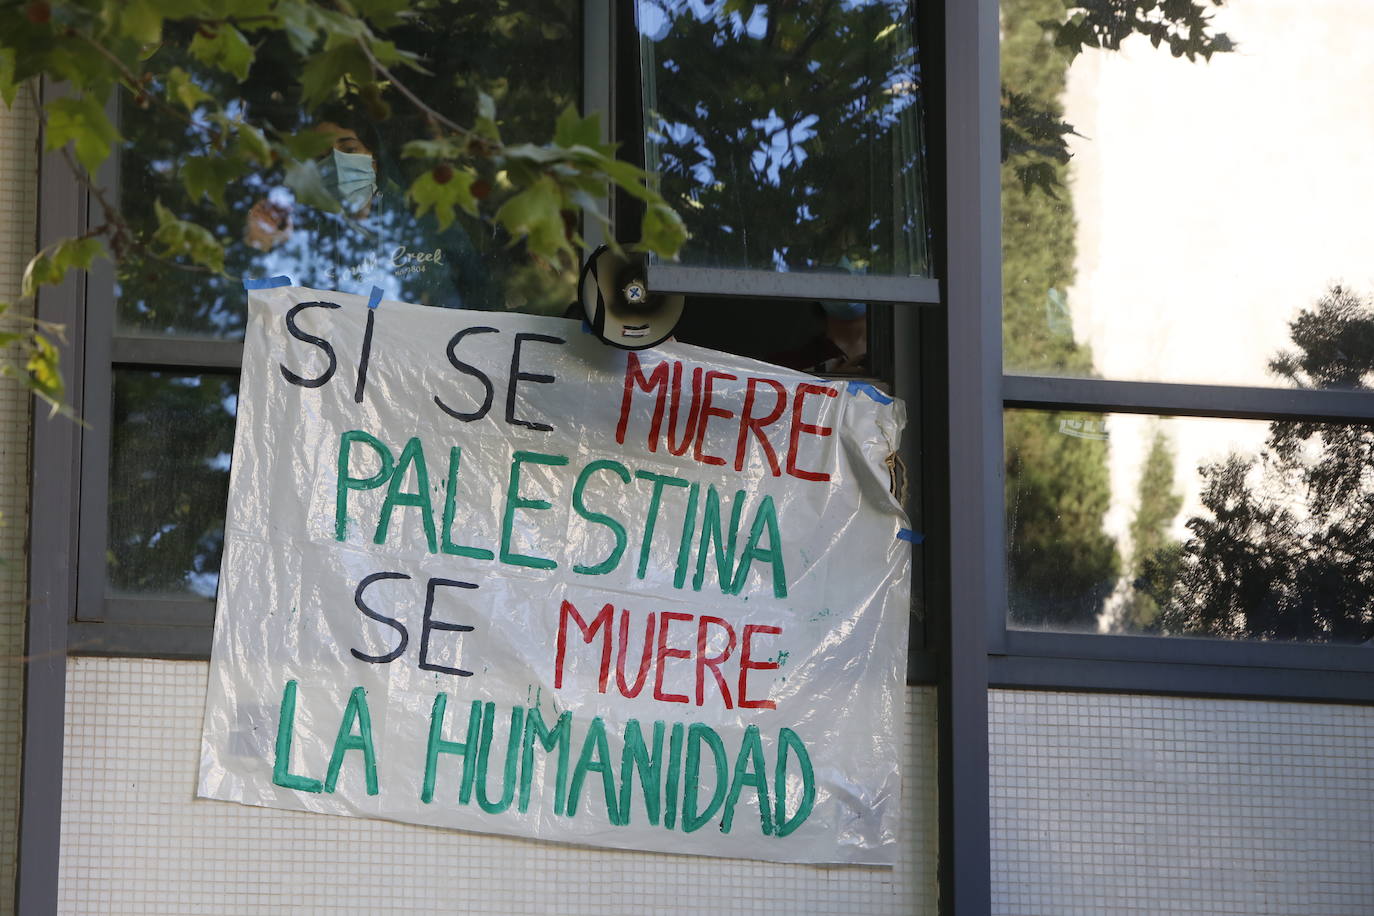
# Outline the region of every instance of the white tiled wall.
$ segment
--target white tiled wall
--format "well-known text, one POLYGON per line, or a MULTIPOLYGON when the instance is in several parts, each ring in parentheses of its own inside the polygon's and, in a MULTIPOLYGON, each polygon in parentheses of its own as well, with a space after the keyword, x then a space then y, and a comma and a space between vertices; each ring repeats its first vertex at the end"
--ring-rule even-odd
POLYGON ((586 914, 931 914, 935 914, 935 734, 933 690, 909 691, 905 855, 897 868, 816 867, 601 850, 468 834, 376 821, 264 809, 193 799, 198 761, 200 721, 208 667, 203 663, 126 659, 71 658, 69 665, 59 910, 64 914, 343 913, 586 914))
MULTIPOLYGON (((0 912, 11 905, 15 862, 22 705, 22 668, 19 662, 24 650, 24 623, 29 436, 29 398, 13 380, 0 377, 0 912)), ((37 123, 26 93, 21 93, 12 110, 0 102, 0 301, 16 301, 24 266, 34 250, 35 228, 37 123)), ((10 354, 0 348, 0 361, 10 354)))
POLYGON ((995 690, 990 697, 991 741, 993 912, 1010 916, 1081 916, 1107 914, 1196 914, 1200 916, 1357 916, 1374 913, 1374 709, 1331 705, 995 690))
MULTIPOLYGON (((738 913, 935 914, 935 831, 934 691, 910 690, 906 856, 896 869, 824 868, 607 851, 434 830, 384 822, 266 810, 192 799, 206 666, 202 663, 76 658, 69 665, 60 902, 63 914, 452 912, 502 914, 738 913)), ((991 695, 993 913, 1009 916, 1192 914, 1201 916, 1357 916, 1374 913, 1374 712, 1363 707, 996 690, 991 695)))

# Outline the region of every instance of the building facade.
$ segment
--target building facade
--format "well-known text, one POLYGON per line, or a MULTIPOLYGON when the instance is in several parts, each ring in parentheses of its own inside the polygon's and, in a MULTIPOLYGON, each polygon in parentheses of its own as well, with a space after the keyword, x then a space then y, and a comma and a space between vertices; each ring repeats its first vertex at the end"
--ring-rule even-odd
MULTIPOLYGON (((341 912, 726 912, 1028 914, 1352 914, 1374 911, 1374 713, 1374 609, 1363 597, 1374 576, 1365 559, 1374 328, 1366 197, 1374 116, 1357 39, 1372 16, 1355 0, 1249 5, 1062 4, 1035 0, 841 3, 790 14, 787 4, 622 4, 530 3, 539 21, 504 24, 503 60, 471 45, 472 68, 500 69, 514 118, 550 118, 567 101, 597 111, 625 157, 655 169, 694 233, 680 263, 652 269, 650 284, 689 295, 683 339, 882 385, 908 402, 904 497, 919 532, 905 719, 903 858, 895 868, 820 867, 603 850, 195 800, 230 409, 242 338, 235 289, 97 269, 39 297, 39 317, 67 324, 69 390, 84 427, 31 408, 17 388, 0 389, 4 583, 1 748, 11 762, 0 808, 1 874, 21 913, 341 912), (810 73, 835 74, 840 96, 809 99, 776 76, 772 37, 797 24, 814 27, 810 73), (840 114, 851 90, 870 119, 851 129, 840 114), (156 470, 149 479, 129 473, 134 456, 156 470)), ((89 226, 89 202, 52 154, 40 155, 38 113, 24 94, 0 116, 0 295, 11 296, 35 247, 89 226)), ((515 259, 473 243, 483 281, 453 281, 472 306, 549 311, 567 298, 566 278, 534 282, 515 259)), ((133 111, 122 122, 134 148, 109 176, 136 210, 166 176, 133 111)), ((289 248, 247 246, 240 272, 304 270, 289 248)), ((236 205, 243 216, 273 192, 252 186, 236 205)), ((620 206, 616 234, 638 217, 620 206)))

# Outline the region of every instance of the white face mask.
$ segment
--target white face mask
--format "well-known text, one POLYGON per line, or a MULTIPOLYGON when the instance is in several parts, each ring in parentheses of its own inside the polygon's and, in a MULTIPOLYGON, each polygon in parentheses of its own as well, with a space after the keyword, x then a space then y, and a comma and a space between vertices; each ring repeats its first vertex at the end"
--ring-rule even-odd
POLYGON ((357 213, 363 210, 370 202, 377 189, 375 169, 371 155, 356 153, 346 153, 335 149, 332 153, 334 180, 339 198, 345 210, 351 213, 357 213))

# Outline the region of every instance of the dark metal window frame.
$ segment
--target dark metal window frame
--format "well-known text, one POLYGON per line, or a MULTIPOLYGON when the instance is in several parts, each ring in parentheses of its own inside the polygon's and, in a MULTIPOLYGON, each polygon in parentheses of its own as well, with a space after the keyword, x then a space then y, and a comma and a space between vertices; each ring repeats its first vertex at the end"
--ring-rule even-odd
MULTIPOLYGON (((912 564, 913 604, 925 610, 920 617, 913 616, 908 648, 907 685, 936 684, 939 674, 934 632, 948 599, 944 574, 946 478, 944 472, 944 422, 943 315, 945 302, 943 284, 936 278, 733 269, 657 263, 650 266, 648 281, 657 290, 697 296, 746 297, 763 300, 801 300, 830 299, 891 305, 889 326, 884 318, 881 332, 890 332, 892 389, 908 406, 908 422, 901 449, 902 463, 919 488, 913 521, 928 537, 913 551, 912 564)), ((619 137, 643 137, 641 55, 634 40, 626 42, 620 36, 636 36, 634 0, 620 0, 616 6, 615 51, 620 86, 635 86, 634 97, 605 106, 614 113, 619 137)), ((941 40, 934 4, 917 4, 914 25, 926 83, 929 195, 934 215, 929 224, 938 226, 941 208, 938 100, 932 99, 940 84, 939 69, 928 64, 926 44, 941 40)), ((617 225, 631 238, 639 229, 637 205, 621 196, 615 209, 617 225)), ((644 167, 643 146, 622 148, 620 154, 644 167)), ((940 238, 931 240, 938 253, 940 238)))
MULTIPOLYGON (((68 340, 61 348, 70 398, 91 424, 88 429, 34 410, 32 506, 30 517, 29 617, 26 644, 23 770, 16 910, 25 913, 56 912, 59 867, 66 662, 68 655, 110 655, 163 658, 207 658, 213 610, 209 601, 108 598, 104 591, 112 372, 119 368, 237 372, 241 363, 242 344, 225 341, 153 340, 114 334, 113 272, 106 267, 44 291, 37 304, 41 317, 67 326, 68 340)), ((927 620, 914 633, 908 681, 929 684, 953 670, 936 639, 944 626, 951 588, 945 574, 950 544, 942 536, 948 518, 945 386, 945 303, 940 282, 926 279, 851 277, 827 291, 839 299, 892 303, 893 346, 908 357, 893 360, 894 388, 912 407, 905 455, 908 467, 919 466, 926 540, 914 561, 925 566, 927 620)), ((630 105, 615 106, 613 24, 630 8, 627 0, 583 0, 586 107, 623 112, 630 105)), ((765 298, 816 298, 816 277, 667 268, 654 281, 695 294, 744 294, 765 298)), ((47 154, 40 165, 40 245, 86 230, 91 203, 56 154, 47 154)), ((925 5, 917 22, 929 88, 940 87, 940 14, 936 5, 925 5)), ((940 99, 928 94, 932 144, 929 152, 936 226, 943 206, 940 99)), ((967 727, 977 732, 977 719, 968 718, 967 727)), ((954 832, 942 825, 942 841, 954 832)))
MULTIPOLYGON (((118 334, 112 269, 106 265, 93 271, 66 299, 46 293, 39 306, 45 316, 81 330, 64 355, 74 404, 90 426, 74 431, 65 460, 51 460, 49 446, 40 442, 35 451, 34 486, 39 505, 58 507, 72 519, 66 576, 65 652, 75 654, 198 659, 208 658, 213 629, 214 601, 192 597, 107 595, 105 570, 113 380, 119 370, 223 373, 231 376, 240 370, 242 342, 164 338, 118 334)), ((655 287, 695 295, 731 295, 764 299, 829 298, 892 304, 890 323, 894 352, 912 356, 892 359, 895 392, 911 405, 911 430, 905 440, 903 456, 908 469, 931 461, 942 434, 930 426, 932 396, 941 397, 943 376, 932 376, 927 356, 940 341, 940 330, 928 313, 941 303, 940 282, 927 278, 784 273, 659 265, 652 270, 655 287)), ((631 2, 587 0, 583 4, 584 108, 619 113, 621 131, 626 127, 625 115, 640 105, 637 69, 636 53, 631 2), (616 88, 634 82, 632 94, 616 88)), ((88 201, 78 187, 56 196, 47 187, 66 178, 58 162, 44 161, 43 223, 47 235, 74 234, 87 229, 88 201)), ((937 668, 923 626, 913 626, 908 679, 913 683, 934 683, 937 668)), ((922 504, 932 506, 942 500, 942 478, 922 473, 922 504)), ((117 187, 117 163, 110 163, 100 177, 108 187, 117 187)), ((589 239, 594 242, 600 227, 589 226, 589 239)), ((924 561, 927 550, 916 550, 916 563, 924 561)), ((919 602, 929 608, 933 601, 922 595, 919 602)), ((922 526, 933 531, 933 518, 922 526)))
MULTIPOLYGON (((37 305, 42 318, 67 326, 69 340, 61 348, 70 398, 91 424, 87 428, 34 411, 33 466, 29 585, 30 605, 26 650, 22 802, 15 905, 20 913, 56 912, 59 868, 66 660, 69 655, 112 655, 166 658, 208 658, 213 610, 210 601, 110 598, 105 593, 105 554, 112 380, 116 369, 238 372, 243 344, 224 341, 161 340, 115 335, 113 273, 107 266, 44 291, 37 305)), ((927 540, 914 556, 927 567, 927 620, 914 634, 908 680, 928 684, 951 669, 924 631, 938 632, 949 589, 942 570, 949 551, 941 535, 946 513, 944 375, 944 314, 941 283, 923 278, 839 278, 663 268, 654 282, 696 294, 742 294, 762 298, 817 298, 818 281, 837 299, 895 303, 891 320, 894 348, 912 358, 893 359, 894 388, 913 407, 905 457, 909 468, 919 465, 927 540)), ((613 23, 630 7, 626 0, 584 0, 585 106, 614 112, 630 106, 615 106, 613 23)), ((41 163, 39 243, 44 245, 86 230, 91 203, 56 154, 47 154, 41 163)), ((938 15, 924 15, 918 25, 922 47, 939 38, 938 15)), ((938 218, 941 151, 932 146, 930 171, 938 218)), ((932 137, 939 137, 938 117, 932 109, 932 137)), ((927 75, 939 69, 926 63, 927 75)))
MULTIPOLYGON (((1162 637, 1030 631, 1009 626, 1005 599, 987 606, 990 682, 994 686, 1103 690, 1365 703, 1374 702, 1374 654, 1368 647, 1214 639, 1177 636, 1162 637)), ((1336 422, 1374 420, 1374 392, 1201 385, 1006 374, 1000 380, 1001 407, 1263 420, 1297 419, 1336 422)), ((986 485, 1000 491, 1003 484, 1000 474, 986 485)))
MULTIPOLYGON (((895 341, 916 341, 920 358, 896 361, 898 391, 920 390, 912 426, 920 431, 928 534, 919 554, 929 569, 926 649, 913 654, 912 683, 938 683, 940 906, 948 914, 987 913, 991 908, 988 712, 989 688, 1054 689, 1364 703, 1374 702, 1374 655, 1357 648, 1023 631, 1007 627, 1002 410, 1021 407, 1260 419, 1295 417, 1348 421, 1374 418, 1374 394, 1054 378, 1003 373, 1001 349, 999 10, 997 0, 946 0, 920 4, 919 31, 931 123, 930 173, 940 284, 912 283, 900 293, 867 290, 871 299, 942 306, 894 309, 895 341)), ((44 724, 25 735, 19 912, 55 910, 62 743, 65 655, 69 652, 191 656, 182 631, 202 629, 110 621, 93 625, 71 617, 80 581, 72 571, 84 499, 98 499, 102 484, 83 477, 82 432, 72 424, 48 422, 40 412, 35 418, 26 722, 44 724)), ((88 314, 85 284, 74 279, 42 297, 43 315, 72 329, 64 355, 74 398, 81 404, 93 383, 78 371, 84 360, 98 357, 107 365, 159 365, 179 369, 236 368, 238 344, 179 345, 175 350, 154 350, 144 341, 114 340, 83 320, 88 314)), ((42 241, 81 231, 86 202, 56 168, 44 168, 41 189, 42 241)), ((655 279, 696 294, 740 290, 728 276, 672 268, 655 279)), ((752 295, 790 298, 792 278, 760 279, 752 295)), ((589 0, 585 8, 606 23, 625 6, 589 0)), ((615 82, 607 76, 587 91, 612 96, 615 82)))
MULTIPOLYGON (((238 372, 243 344, 229 341, 160 340, 114 335, 113 271, 107 266, 43 292, 37 305, 41 318, 67 326, 69 338, 60 348, 71 400, 88 420, 87 429, 34 409, 29 569, 20 831, 15 900, 17 913, 53 913, 57 910, 66 675, 69 654, 201 659, 208 658, 214 610, 210 601, 109 598, 105 593, 105 541, 108 522, 109 427, 113 374, 119 368, 238 372)), ((949 548, 941 537, 946 515, 944 376, 944 313, 943 306, 941 284, 929 279, 851 277, 827 290, 838 299, 898 303, 890 319, 894 349, 913 358, 893 358, 894 389, 912 405, 911 430, 904 443, 906 466, 920 468, 926 542, 913 556, 925 569, 927 620, 913 634, 909 683, 932 683, 951 667, 939 664, 934 637, 948 603, 948 583, 943 574, 949 548)), ((629 7, 627 0, 584 0, 584 105, 589 109, 617 111, 631 106, 615 106, 616 23, 629 7)), ((744 294, 764 298, 816 298, 816 278, 668 268, 654 282, 696 294, 744 294)), ((39 245, 87 230, 91 204, 84 189, 71 180, 59 155, 48 153, 40 165, 39 245)), ((938 16, 925 15, 918 24, 922 46, 939 39, 938 16)), ((942 152, 932 145, 930 175, 939 176, 942 152)), ((938 100, 932 100, 932 137, 939 137, 938 100)), ((943 195, 936 176, 931 191, 938 215, 943 195)), ((586 234, 594 244, 599 229, 592 226, 586 234)), ((939 71, 927 62, 926 74, 939 71)))
POLYGON ((999 3, 995 0, 944 0, 942 15, 945 92, 945 253, 942 262, 948 297, 949 603, 936 646, 942 666, 939 691, 940 879, 942 913, 985 913, 991 909, 988 711, 988 689, 1051 689, 1353 703, 1374 703, 1374 654, 1369 648, 1162 637, 1035 632, 1008 626, 1004 492, 1003 415, 1007 408, 1085 410, 1264 420, 1296 418, 1345 422, 1374 420, 1374 393, 1298 390, 1138 382, 1005 374, 1002 363, 999 3))

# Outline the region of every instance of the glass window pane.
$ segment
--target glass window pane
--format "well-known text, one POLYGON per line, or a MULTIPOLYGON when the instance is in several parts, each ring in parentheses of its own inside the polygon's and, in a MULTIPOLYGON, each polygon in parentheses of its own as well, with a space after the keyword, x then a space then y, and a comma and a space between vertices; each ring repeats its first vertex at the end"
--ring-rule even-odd
POLYGON ((107 553, 109 594, 116 595, 213 597, 217 587, 237 402, 238 377, 225 374, 187 374, 118 370, 114 374, 107 553))
POLYGON ((663 194, 684 218, 691 236, 681 255, 683 264, 771 270, 823 270, 909 276, 929 276, 921 69, 913 34, 913 5, 907 0, 850 0, 844 3, 707 3, 700 0, 640 0, 637 4, 643 63, 647 166, 660 175, 663 194))
POLYGON ((674 339, 818 375, 875 377, 890 382, 892 340, 890 336, 891 306, 878 304, 780 300, 725 297, 688 297, 681 321, 674 332, 674 339))
MULTIPOLYGON (((180 269, 153 258, 132 257, 118 278, 118 333, 241 337, 245 304, 240 278, 288 275, 298 284, 365 294, 380 285, 387 297, 442 306, 560 313, 575 296, 575 271, 554 272, 531 262, 522 245, 508 249, 508 238, 462 213, 450 228, 440 231, 432 213, 416 220, 409 211, 404 193, 425 163, 400 159, 401 142, 429 135, 421 115, 393 92, 385 95, 393 114, 381 121, 376 105, 361 98, 308 113, 280 87, 290 84, 281 68, 290 60, 274 35, 260 48, 248 80, 242 85, 187 58, 176 61, 217 98, 233 100, 225 108, 290 134, 315 129, 335 138, 334 148, 317 162, 327 189, 343 202, 344 212, 331 215, 298 202, 278 171, 228 184, 223 213, 205 198, 177 215, 206 223, 227 243, 226 278, 180 269)), ((459 123, 473 123, 479 90, 495 98, 505 137, 538 140, 550 136, 559 111, 580 101, 580 5, 572 0, 532 0, 513 11, 504 3, 483 1, 444 6, 443 14, 421 15, 387 36, 423 54, 431 76, 406 71, 406 85, 459 123)), ((129 140, 120 157, 121 195, 126 215, 140 232, 155 227, 154 200, 172 206, 183 200, 181 169, 211 139, 208 123, 174 126, 167 118, 129 106, 122 113, 121 131, 129 140)), ((493 174, 492 205, 506 192, 493 174)), ((186 54, 169 44, 156 51, 160 55, 186 54)))
POLYGON ((1374 426, 1011 410, 1005 413, 1008 562, 1010 624, 1023 628, 1354 644, 1374 639, 1374 426))
MULTIPOLYGON (((919 345, 911 339, 897 352, 894 312, 901 307, 877 303, 851 303, 721 297, 688 297, 682 318, 673 335, 676 341, 726 352, 849 383, 870 384, 886 395, 896 390, 896 359, 906 360, 905 371, 913 378, 920 377, 916 364, 919 345)), ((921 499, 923 474, 918 391, 895 392, 906 399, 907 422, 901 450, 890 462, 892 491, 905 506, 913 531, 924 531, 926 523, 921 499)), ((926 581, 921 540, 913 544, 911 588, 913 626, 918 630, 925 617, 926 581)))
POLYGON ((1201 1, 1154 5, 1148 21, 1132 22, 1132 4, 1061 3, 1057 0, 1002 0, 1004 276, 1005 364, 1009 370, 1125 379, 1278 386, 1349 386, 1362 375, 1310 366, 1297 374, 1275 355, 1299 346, 1316 364, 1374 365, 1374 323, 1345 321, 1341 311, 1374 295, 1369 256, 1374 235, 1368 215, 1374 208, 1374 92, 1374 60, 1363 50, 1362 37, 1374 29, 1374 5, 1323 0, 1215 4, 1201 1), (1201 11, 1207 26, 1194 34, 1170 17, 1201 11), (1085 36, 1104 46, 1069 54, 1085 36), (1054 156, 1060 142, 1071 159, 1065 164, 1054 156), (1147 31, 1167 36, 1156 49, 1147 31))
MULTIPOLYGON (((217 582, 236 404, 237 376, 115 370, 112 420, 110 510, 108 535, 109 587, 113 594, 214 595, 217 582)), ((690 299, 676 339, 819 374, 872 380, 891 390, 891 306, 848 303, 834 314, 818 303, 709 299, 690 299)))

